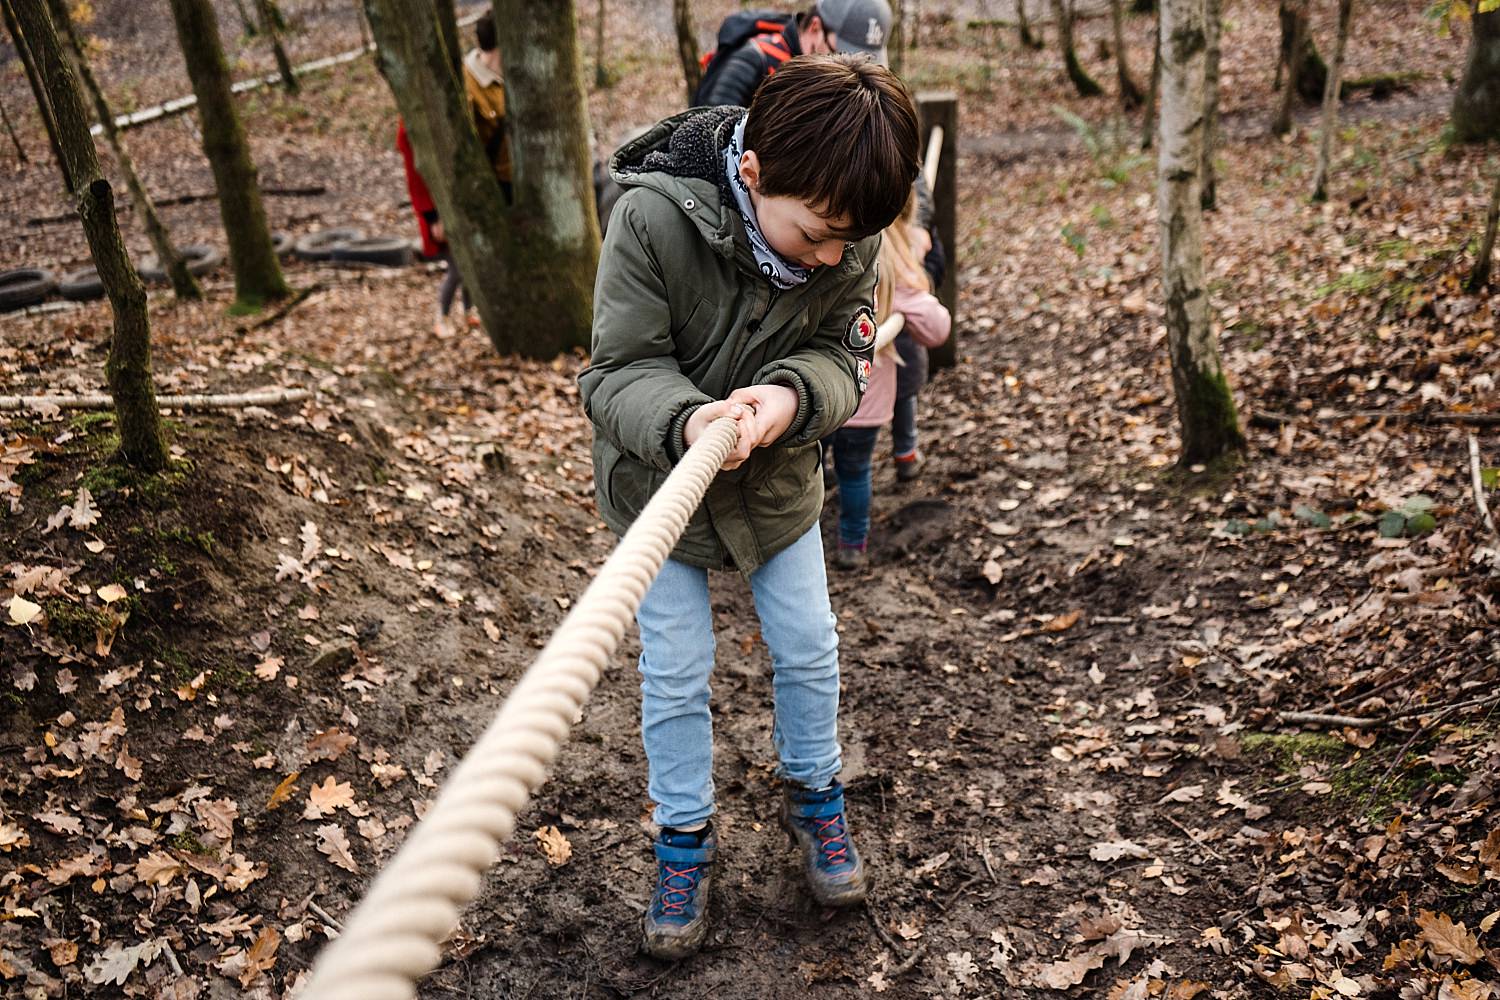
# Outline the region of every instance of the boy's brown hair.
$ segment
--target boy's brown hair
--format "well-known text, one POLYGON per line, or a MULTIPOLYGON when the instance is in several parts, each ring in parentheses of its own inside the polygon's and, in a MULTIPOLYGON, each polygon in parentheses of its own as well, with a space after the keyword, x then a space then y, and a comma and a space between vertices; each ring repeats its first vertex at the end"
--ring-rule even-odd
POLYGON ((880 232, 902 212, 919 168, 919 126, 912 98, 900 78, 865 56, 821 55, 792 58, 761 84, 751 103, 745 129, 745 148, 756 153, 760 166, 760 194, 767 196, 792 196, 818 208, 826 218, 849 220, 848 238, 858 239, 880 232))

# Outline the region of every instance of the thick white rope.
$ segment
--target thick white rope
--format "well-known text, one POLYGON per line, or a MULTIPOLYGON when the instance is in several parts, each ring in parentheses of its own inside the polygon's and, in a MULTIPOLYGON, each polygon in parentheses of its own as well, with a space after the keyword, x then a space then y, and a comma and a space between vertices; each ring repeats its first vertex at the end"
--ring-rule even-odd
MULTIPOLYGON (((236 394, 198 395, 161 395, 156 397, 157 407, 184 409, 234 408, 272 405, 306 400, 312 396, 311 391, 303 388, 278 388, 236 394)), ((69 409, 111 409, 115 405, 112 397, 107 394, 89 394, 85 395, 0 396, 0 411, 27 410, 43 411, 69 409)))
POLYGON ((944 140, 944 130, 942 126, 936 124, 931 131, 922 167, 923 177, 929 193, 935 192, 940 161, 940 155, 944 140))
POLYGON ((457 925, 461 907, 475 897, 501 843, 512 834, 516 816, 539 785, 645 595, 736 440, 736 422, 727 416, 714 422, 672 471, 499 710, 496 717, 452 773, 444 789, 346 921, 342 933, 321 952, 300 1000, 408 1000, 416 995, 416 982, 441 961, 441 943, 457 925))

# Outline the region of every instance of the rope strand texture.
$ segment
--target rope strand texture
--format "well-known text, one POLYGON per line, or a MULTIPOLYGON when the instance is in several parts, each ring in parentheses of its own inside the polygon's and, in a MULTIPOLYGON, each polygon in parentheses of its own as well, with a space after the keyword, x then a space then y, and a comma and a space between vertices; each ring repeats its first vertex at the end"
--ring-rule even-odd
POLYGON ((440 962, 442 942, 457 925, 461 907, 476 896, 501 842, 512 835, 516 816, 545 779, 547 771, 648 589, 735 443, 737 421, 726 416, 713 422, 663 483, 467 755, 453 771, 438 798, 347 919, 342 933, 321 952, 301 1000, 407 1000, 416 996, 416 982, 440 962))

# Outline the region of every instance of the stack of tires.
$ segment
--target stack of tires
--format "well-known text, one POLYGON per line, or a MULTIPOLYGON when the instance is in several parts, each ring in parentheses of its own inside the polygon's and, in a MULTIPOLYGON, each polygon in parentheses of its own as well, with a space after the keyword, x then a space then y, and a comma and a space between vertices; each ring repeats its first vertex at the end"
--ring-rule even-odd
POLYGON ((0 312, 17 310, 41 303, 59 286, 53 271, 41 268, 22 268, 0 272, 0 312))
POLYGON ((348 227, 320 230, 296 240, 293 252, 298 259, 314 262, 360 263, 391 267, 408 267, 413 261, 413 249, 409 240, 391 237, 369 237, 360 229, 348 227))

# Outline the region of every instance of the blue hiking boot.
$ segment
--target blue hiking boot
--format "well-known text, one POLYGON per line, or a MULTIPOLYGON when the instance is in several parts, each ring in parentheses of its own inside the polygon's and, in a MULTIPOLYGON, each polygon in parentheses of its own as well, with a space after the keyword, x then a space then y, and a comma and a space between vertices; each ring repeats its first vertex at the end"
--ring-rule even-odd
POLYGON ((865 900, 868 886, 863 862, 850 838, 842 785, 835 781, 830 788, 815 791, 789 782, 785 788, 780 820, 793 843, 802 852, 804 869, 813 895, 820 904, 830 907, 841 907, 859 904, 865 900))
POLYGON ((708 932, 707 909, 712 867, 716 857, 717 840, 711 826, 689 833, 663 827, 653 846, 657 867, 657 883, 643 918, 643 950, 650 956, 665 960, 676 960, 688 957, 699 950, 708 932))

